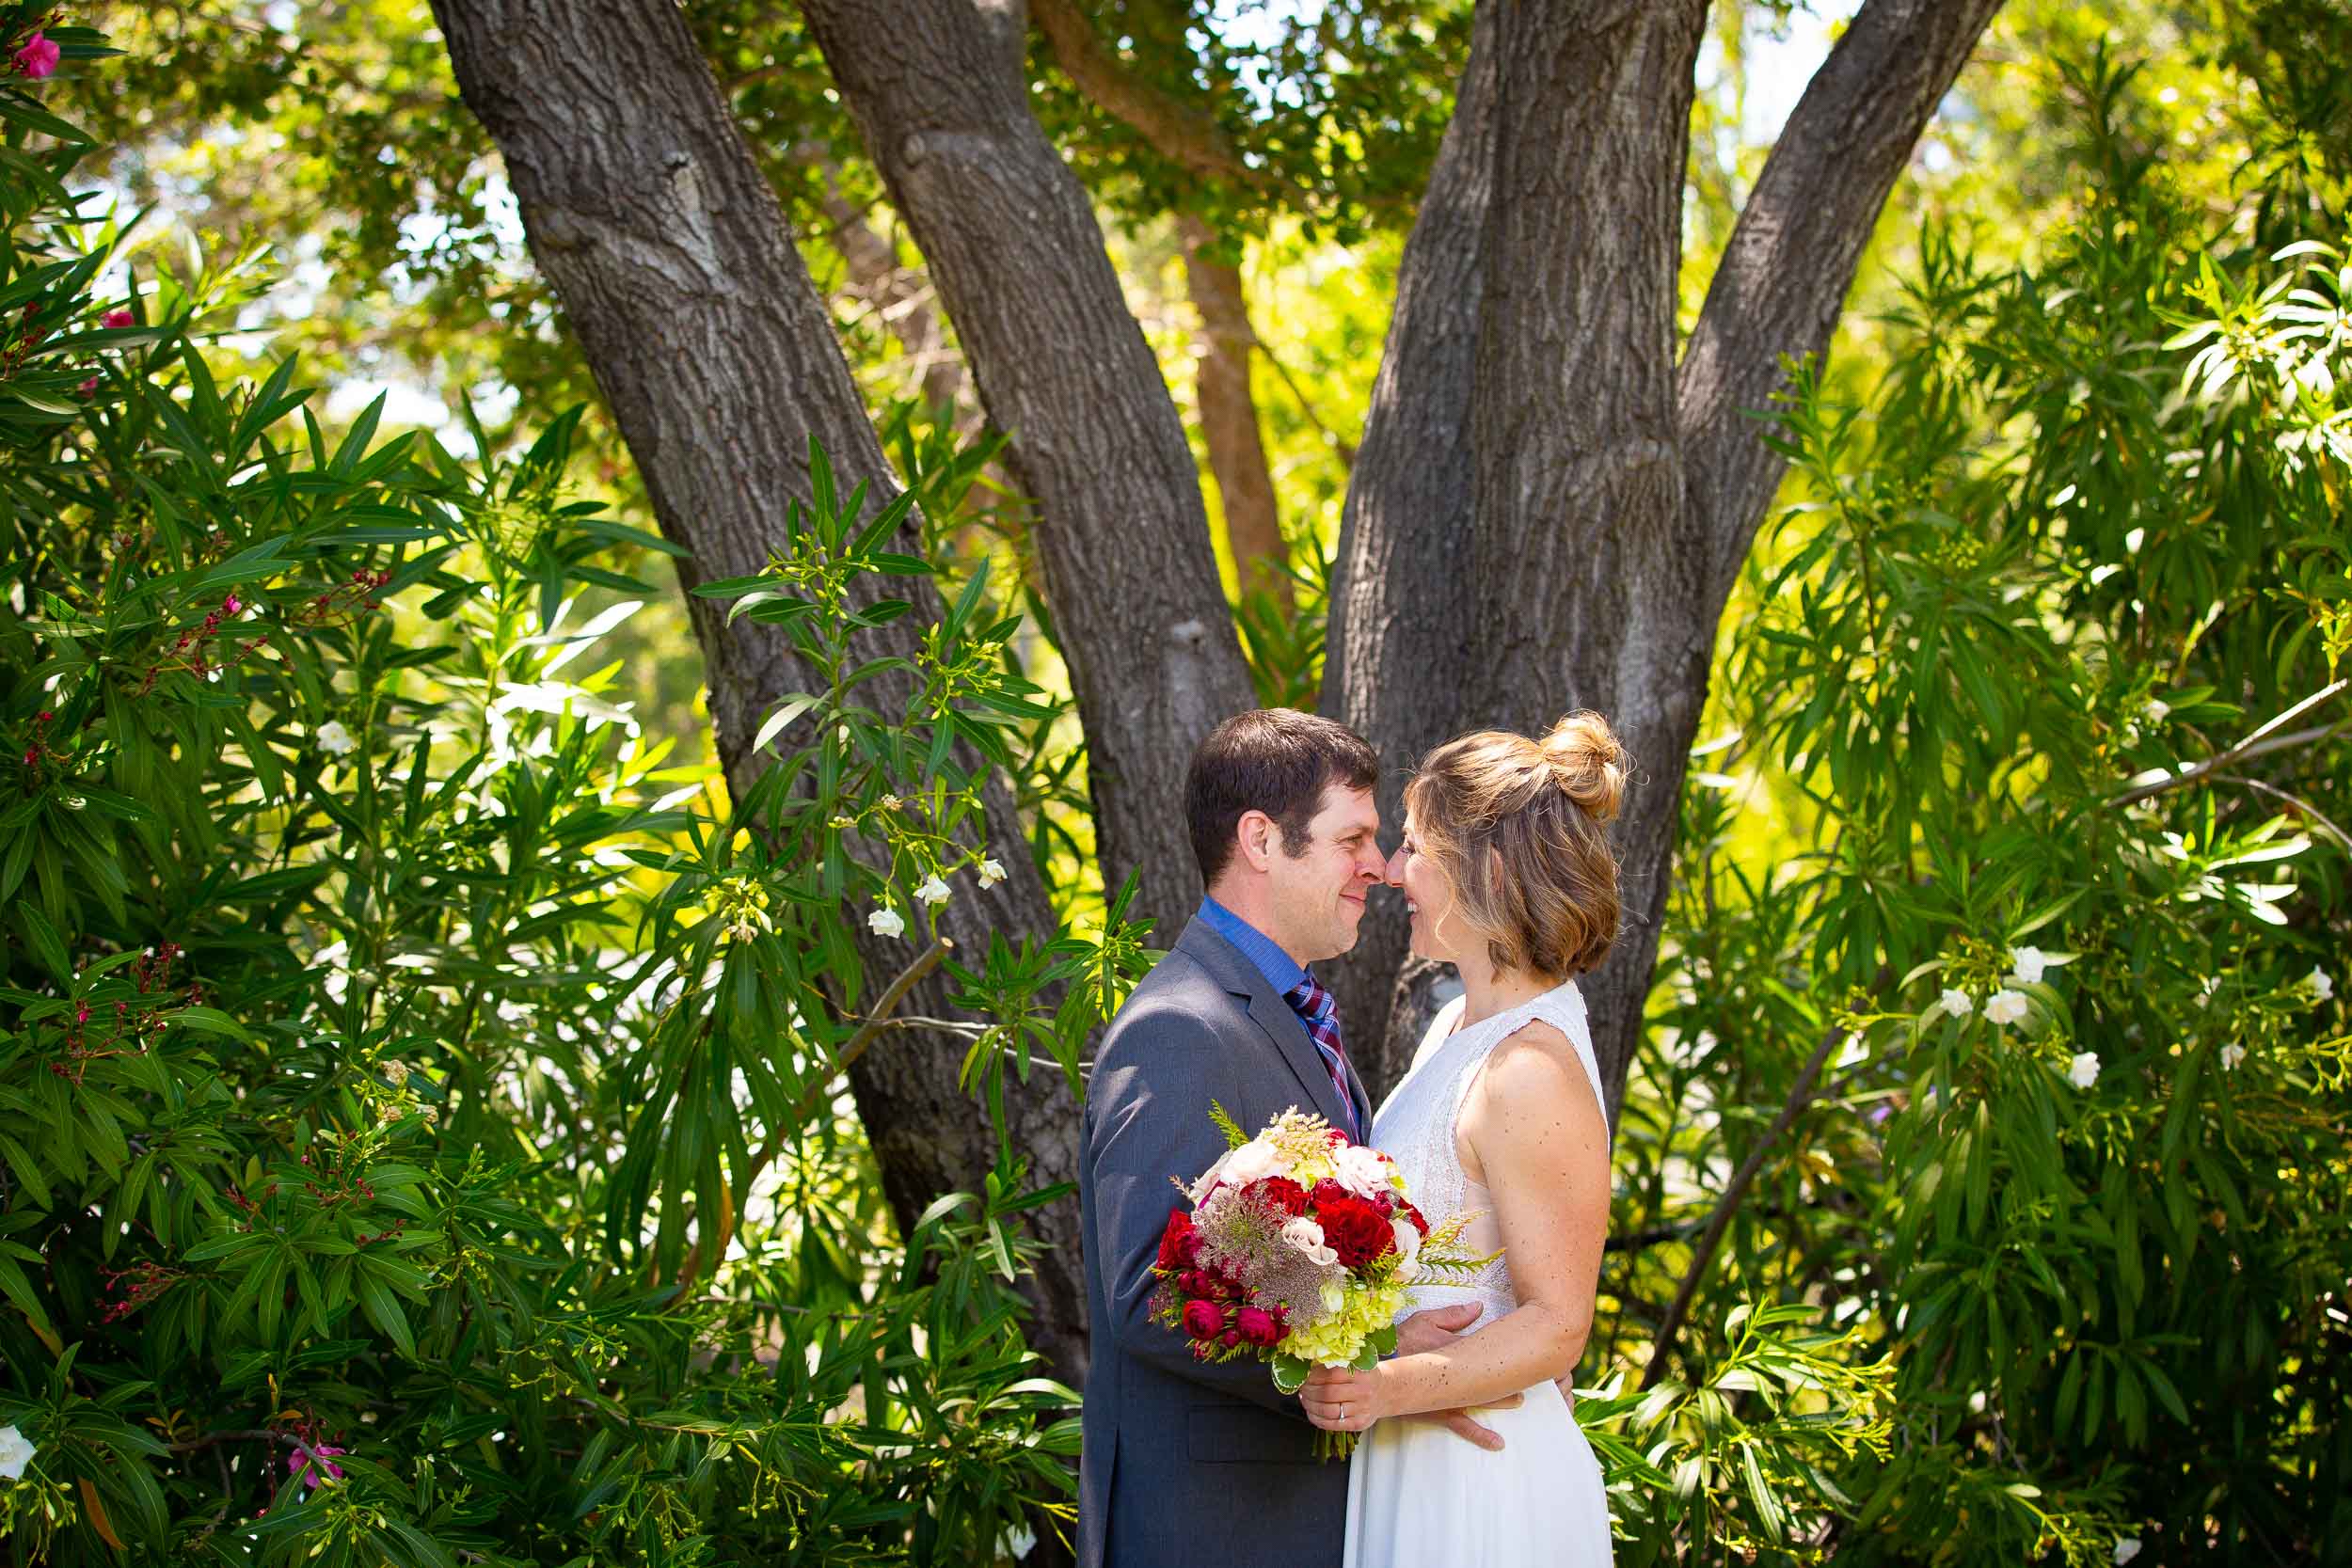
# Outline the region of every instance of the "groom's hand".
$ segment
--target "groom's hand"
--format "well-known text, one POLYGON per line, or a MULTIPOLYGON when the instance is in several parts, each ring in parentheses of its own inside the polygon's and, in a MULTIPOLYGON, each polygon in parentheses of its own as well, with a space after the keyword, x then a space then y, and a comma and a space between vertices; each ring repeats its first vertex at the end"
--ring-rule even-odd
MULTIPOLYGON (((1483 1309, 1478 1303, 1462 1303, 1415 1313, 1398 1325, 1398 1355, 1408 1355, 1440 1349, 1458 1338, 1479 1317, 1483 1309)), ((1429 1412, 1418 1418, 1441 1424, 1458 1436, 1487 1451, 1501 1451, 1505 1442, 1498 1433, 1477 1421, 1467 1409, 1429 1412)), ((1523 1395, 1514 1394, 1482 1408, 1513 1409, 1523 1402, 1523 1395)))
POLYGON ((1483 1308, 1478 1303, 1467 1302, 1416 1312, 1397 1325, 1397 1355, 1411 1355, 1441 1349, 1460 1337, 1482 1313, 1483 1308))

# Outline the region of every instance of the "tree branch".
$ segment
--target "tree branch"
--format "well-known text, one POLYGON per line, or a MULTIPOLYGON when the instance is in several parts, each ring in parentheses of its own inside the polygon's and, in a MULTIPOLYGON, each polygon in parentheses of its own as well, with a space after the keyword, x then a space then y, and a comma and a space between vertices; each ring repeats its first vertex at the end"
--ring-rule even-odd
MULTIPOLYGON (((907 966, 883 991, 863 1023, 844 1046, 829 1070, 813 1078, 768 1144, 755 1155, 734 1186, 735 1195, 719 1219, 707 1254, 715 1268, 733 1238, 742 1210, 748 1205, 755 1182, 779 1155, 787 1143, 818 1110, 828 1093, 867 1051, 876 1037, 895 1022, 890 1016, 908 992, 937 967, 955 943, 942 936, 907 966)), ((699 1275, 706 1249, 699 1239, 682 1261, 677 1277, 681 1302, 699 1275)))
POLYGON ((1137 133, 1154 151, 1177 166, 1201 177, 1229 181, 1250 189, 1270 190, 1275 183, 1265 175, 1248 166, 1213 116, 1142 80, 1102 40, 1077 0, 1031 0, 1030 14, 1051 44, 1057 62, 1083 94, 1098 107, 1137 133))
POLYGON ((1652 1354, 1640 1385, 1644 1390, 1653 1386, 1662 1376, 1669 1354, 1697 1291, 1747 1190, 1778 1140, 1813 1097, 1813 1088, 1829 1055, 1849 1037, 1844 1028, 1828 1029, 1798 1077, 1784 1106, 1728 1182, 1695 1249, 1688 1271, 1656 1334, 1652 1354))
POLYGON ((2347 851, 2352 851, 2352 837, 2308 800, 2263 781, 2241 775, 2213 774, 2214 783, 2238 785, 2271 797, 2285 803, 2290 809, 2307 817, 2347 851))
POLYGON ((1715 274, 1678 372, 1677 422, 1692 494, 1691 520, 1716 603, 1727 591, 1783 469, 1751 414, 1767 409, 1785 379, 1783 362, 1825 354, 1865 245, 1921 134, 2001 0, 1867 0, 1811 81, 1770 155, 1715 274))
POLYGON ((1088 774, 1106 879, 1141 872, 1136 912, 1169 931, 1198 897, 1198 873, 1181 815, 1168 810, 1165 789, 1199 739, 1232 712, 1252 705, 1253 689, 1219 579, 1193 452, 1154 356, 1130 309, 1087 192, 1035 119, 1024 69, 1028 38, 1018 8, 962 0, 892 8, 891 26, 880 29, 863 0, 802 0, 802 11, 938 289, 990 422, 1009 435, 1003 464, 1039 511, 1032 538, 1088 742, 1088 774))
POLYGON ((2342 729, 2344 725, 2318 726, 2290 735, 2276 735, 2284 725, 2352 686, 2352 679, 2339 679, 2294 705, 2219 754, 2184 768, 2158 769, 2137 776, 2129 787, 2104 802, 2108 808, 2121 808, 2186 785, 2241 760, 2321 740, 2342 729))

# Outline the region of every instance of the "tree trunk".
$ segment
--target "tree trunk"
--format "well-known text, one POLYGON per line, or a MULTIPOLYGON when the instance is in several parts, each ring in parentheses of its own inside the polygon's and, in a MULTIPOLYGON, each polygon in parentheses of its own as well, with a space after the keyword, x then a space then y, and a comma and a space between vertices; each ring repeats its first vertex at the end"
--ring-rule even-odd
MULTIPOLYGON (((1361 727, 1393 762, 1476 723, 1538 733, 1566 709, 1589 705, 1608 712, 1641 767, 1618 836, 1629 928, 1608 962, 1584 980, 1613 1119, 1640 1031, 1666 900, 1680 786, 1703 706, 1719 616, 1782 469, 1752 419, 1782 382, 1781 359, 1824 353, 1864 244, 1917 137, 1998 1, 1868 0, 1807 90, 1742 214, 1680 368, 1673 356, 1685 134, 1705 8, 1696 0, 1642 6, 1560 3, 1482 7, 1481 27, 1500 36, 1491 216, 1475 281, 1463 288, 1457 250, 1422 245, 1427 208, 1404 258, 1398 310, 1348 511, 1325 704, 1361 727), (1475 392, 1418 406, 1411 440, 1391 389, 1453 387, 1464 293, 1475 296, 1475 392), (1395 450, 1468 466, 1475 482, 1421 499, 1387 454, 1395 450), (1450 312, 1455 336, 1415 330, 1450 312), (1440 290, 1438 308, 1418 321, 1410 308, 1440 290), (1438 538, 1410 538, 1437 519, 1438 538)), ((1393 987, 1369 983, 1402 952, 1387 911, 1367 919, 1354 1006, 1388 1006, 1381 1075, 1392 1075, 1426 1019, 1429 986, 1409 969, 1393 987)), ((1484 89, 1476 46, 1441 166, 1484 89)))
MULTIPOLYGON (((671 0, 435 0, 464 97, 502 150, 536 263, 547 272, 643 475, 663 531, 693 553, 678 566, 684 586, 763 568, 789 499, 809 494, 804 454, 816 436, 848 485, 866 481, 878 506, 898 488, 783 215, 671 0)), ((902 1227, 943 1190, 978 1190, 993 1162, 994 1141, 977 1106, 957 1088, 961 1042, 904 1030, 867 1053, 851 1071, 853 1092, 902 1227)), ((707 661, 711 707, 730 790, 740 800, 766 764, 749 749, 757 724, 781 695, 808 684, 781 633, 745 619, 727 626, 723 604, 689 599, 707 661)), ((1067 1201, 1035 1212, 1046 1250, 1030 1288, 1040 1312, 1030 1336, 1064 1380, 1083 1377, 1086 1350, 1076 1204, 1067 1201)), ((1026 854, 1003 854, 1009 879, 987 896, 951 899, 940 926, 965 953, 984 952, 992 932, 1050 934, 1054 917, 1026 854)), ((1057 1081, 1007 1085, 1010 1132, 1041 1182, 1075 1180, 1075 1115, 1057 1081)), ((858 931, 868 973, 884 978, 910 961, 913 947, 858 931)), ((905 1011, 952 1017, 946 981, 933 977, 908 996, 905 1011)), ((879 652, 910 653, 926 618, 910 615, 875 634, 879 652)), ((1020 832, 1002 782, 989 788, 988 818, 1008 843, 1020 832)), ((912 523, 895 547, 919 548, 912 523)))
POLYGON ((1248 315, 1240 268, 1215 256, 1217 236, 1202 220, 1187 213, 1179 218, 1188 292, 1201 325, 1196 362, 1196 400, 1211 472, 1217 487, 1227 539, 1240 590, 1271 589, 1286 613, 1296 608, 1287 552, 1251 384, 1252 362, 1257 342, 1248 315))
MULTIPOLYGON (((1472 532, 1475 471, 1469 413, 1474 378, 1497 128, 1496 71, 1501 8, 1480 5, 1456 104, 1400 266, 1397 299, 1344 506, 1327 636, 1322 711, 1356 728, 1380 749, 1384 766, 1377 803, 1391 841, 1402 820, 1402 785, 1421 755, 1461 727, 1459 695, 1470 659, 1471 578, 1460 552, 1472 532)), ((1322 969, 1341 1009, 1343 1036, 1375 1101, 1400 1079, 1419 1037, 1404 1009, 1391 1028, 1395 980, 1406 958, 1408 924, 1401 896, 1376 891, 1363 916, 1356 948, 1322 969)))
POLYGON ((1105 883, 1115 888, 1131 869, 1143 878, 1136 908, 1169 942, 1200 892, 1184 819, 1170 789, 1199 739, 1230 713, 1253 705, 1252 689, 1215 566, 1192 452, 1155 361, 1126 305, 1086 193, 1038 125, 1027 104, 1024 8, 947 0, 894 8, 886 28, 857 0, 803 0, 809 26, 940 289, 991 420, 1011 438, 1005 461, 1041 513, 1035 537, 1087 737, 1089 779, 1105 883))

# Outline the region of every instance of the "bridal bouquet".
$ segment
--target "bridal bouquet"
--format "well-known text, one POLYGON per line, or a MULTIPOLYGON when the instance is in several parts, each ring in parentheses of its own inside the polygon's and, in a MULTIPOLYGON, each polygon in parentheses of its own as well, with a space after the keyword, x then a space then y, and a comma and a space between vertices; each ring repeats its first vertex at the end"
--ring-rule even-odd
MULTIPOLYGON (((1191 1206, 1172 1209, 1153 1272, 1162 1282, 1152 1303, 1152 1320, 1185 1335, 1197 1358, 1221 1362, 1248 1356, 1269 1362, 1277 1387, 1295 1393, 1315 1366, 1370 1369, 1396 1347, 1396 1324, 1411 1283, 1434 1276, 1467 1275, 1486 1260, 1462 1252, 1458 1243, 1468 1216, 1456 1216, 1435 1229, 1408 1198, 1406 1180, 1387 1154, 1352 1142, 1319 1117, 1288 1109, 1251 1139, 1213 1101, 1211 1114, 1229 1142, 1227 1154, 1184 1191, 1191 1206)), ((1357 1434, 1325 1433, 1324 1457, 1349 1452, 1357 1434)))

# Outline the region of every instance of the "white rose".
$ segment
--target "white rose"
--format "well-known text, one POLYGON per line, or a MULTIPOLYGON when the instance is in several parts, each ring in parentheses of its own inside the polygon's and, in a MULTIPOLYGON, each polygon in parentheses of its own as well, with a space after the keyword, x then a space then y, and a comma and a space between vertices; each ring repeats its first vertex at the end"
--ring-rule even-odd
POLYGON ((2242 1043, 2233 1042, 2222 1047, 2219 1053, 2221 1063, 2225 1069, 2233 1070, 2241 1064, 2246 1055, 2246 1051, 2242 1043))
POLYGON ((1007 874, 1001 863, 992 857, 980 861, 977 869, 977 879, 979 887, 984 890, 991 888, 1006 879, 1007 874))
POLYGON ((2316 1000, 2324 1003, 2333 996, 2333 985, 2330 976, 2322 969, 2315 966, 2308 977, 2316 1000))
POLYGON ((1238 1187, 1246 1187, 1258 1180, 1284 1173, 1286 1167, 1280 1154, 1263 1139, 1253 1139, 1229 1154, 1223 1162, 1223 1180, 1238 1187))
POLYGON ((940 877, 934 873, 914 891, 914 897, 919 901, 934 906, 945 902, 950 897, 950 890, 940 877))
POLYGON ((1284 1241, 1318 1266, 1329 1266, 1337 1261, 1336 1251, 1325 1243, 1325 1234, 1320 1225, 1311 1219, 1300 1215, 1287 1221, 1280 1232, 1284 1241))
POLYGON ((357 742, 344 726, 337 721, 329 720, 318 727, 312 736, 321 752, 336 755, 346 754, 356 750, 357 742))
POLYGON ((1390 1186, 1390 1166, 1375 1150, 1359 1145, 1350 1145, 1333 1149, 1334 1180, 1359 1197, 1371 1198, 1390 1186))
POLYGON ((1960 990, 1947 988, 1942 991, 1938 1004, 1944 1011, 1954 1018, 1965 1018, 1975 1011, 1975 1003, 1968 993, 1960 990))
POLYGON ((2029 1014, 2030 1009, 2027 998, 2021 992, 2006 988, 1997 990, 1985 1002, 1982 1014, 1989 1022, 2003 1026, 2022 1022, 2029 1014))
POLYGON ((11 1481, 20 1480, 36 1450, 34 1446, 24 1438, 16 1426, 0 1427, 0 1477, 11 1481))
POLYGON ((1395 1249, 1405 1265, 1412 1265, 1416 1260, 1422 1239, 1419 1229, 1408 1219, 1399 1216, 1391 1220, 1395 1249))
POLYGON ((885 906, 869 914, 867 924, 870 931, 878 935, 892 938, 901 937, 905 930, 905 919, 896 911, 885 906))
POLYGON ((2113 1561, 2120 1568, 2135 1560, 2141 1552, 2141 1543, 2136 1538, 2121 1538, 2116 1543, 2113 1554, 2113 1561))
POLYGON ((2074 1055, 2070 1062, 2068 1076, 2071 1083, 2078 1088, 2088 1089, 2095 1085, 2101 1070, 2100 1059, 2096 1053, 2088 1052, 2074 1055))
POLYGON ((1188 1191, 1189 1199, 1197 1206, 1202 1202, 1210 1191, 1221 1179, 1228 1164, 1233 1156, 1230 1151, 1218 1159, 1212 1166, 1198 1179, 1188 1191))
POLYGON ((2039 983, 2043 977, 2047 965, 2046 956, 2037 947, 2024 946, 2012 949, 2010 955, 2013 978, 2027 984, 2039 983))

